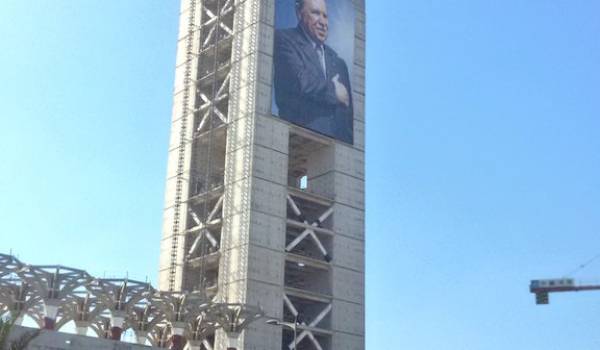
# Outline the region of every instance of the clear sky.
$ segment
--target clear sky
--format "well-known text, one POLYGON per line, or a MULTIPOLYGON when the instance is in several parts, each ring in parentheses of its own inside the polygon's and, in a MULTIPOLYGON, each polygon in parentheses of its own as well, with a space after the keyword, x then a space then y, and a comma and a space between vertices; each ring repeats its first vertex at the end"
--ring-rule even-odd
MULTIPOLYGON (((600 293, 552 295, 550 306, 535 306, 527 284, 533 278, 561 276, 600 251, 600 1, 524 0, 484 1, 448 0, 372 1, 368 1, 367 90, 367 349, 456 350, 563 349, 592 350, 600 349, 600 293)), ((94 274, 156 280, 175 56, 178 2, 162 0, 1 0, 0 5, 0 226, 0 252, 15 251, 23 261, 38 264, 62 264, 83 268, 94 274)), ((600 281, 600 260, 574 276, 583 280, 600 281)))

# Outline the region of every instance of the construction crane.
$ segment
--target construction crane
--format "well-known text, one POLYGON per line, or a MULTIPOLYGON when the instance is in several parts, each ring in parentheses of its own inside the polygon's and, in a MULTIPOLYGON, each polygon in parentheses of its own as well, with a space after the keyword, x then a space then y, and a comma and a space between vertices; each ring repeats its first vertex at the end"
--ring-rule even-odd
POLYGON ((530 284, 530 292, 536 295, 535 296, 536 304, 541 305, 549 304, 549 293, 570 292, 591 291, 600 290, 600 285, 593 285, 577 284, 573 278, 561 278, 559 279, 552 279, 532 280, 530 284))

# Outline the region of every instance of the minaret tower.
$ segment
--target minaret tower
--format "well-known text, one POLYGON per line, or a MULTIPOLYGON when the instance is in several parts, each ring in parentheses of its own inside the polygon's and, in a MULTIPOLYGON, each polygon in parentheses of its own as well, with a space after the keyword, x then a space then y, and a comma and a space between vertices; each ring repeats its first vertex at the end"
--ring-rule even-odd
MULTIPOLYGON (((160 260, 159 288, 163 290, 204 290, 210 298, 225 302, 260 305, 269 318, 292 323, 297 320, 297 349, 364 350, 364 249, 365 173, 364 169, 365 33, 365 0, 181 0, 180 18, 160 260), (300 26, 279 32, 290 21, 301 21, 309 6, 322 6, 321 2, 328 6, 328 39, 322 45, 319 39, 324 27, 300 26), (292 120, 284 112, 286 101, 276 89, 287 91, 286 83, 298 91, 296 98, 303 99, 296 115, 330 118, 329 129, 322 129, 320 122, 292 120), (308 47, 323 51, 321 76, 316 75, 311 65, 287 66, 313 54, 308 47), (288 33, 297 57, 283 55, 288 33), (313 110, 301 110, 323 99, 318 96, 329 96, 328 106, 315 104, 313 110), (343 119, 349 131, 342 137, 335 118, 343 119), (316 83, 320 90, 313 90, 311 96, 302 95, 316 83), (344 68, 349 78, 344 80, 344 68)), ((277 350, 293 348, 294 334, 290 328, 270 325, 259 319, 239 336, 239 350, 277 350)), ((226 350, 225 336, 218 331, 205 345, 205 349, 226 350)))

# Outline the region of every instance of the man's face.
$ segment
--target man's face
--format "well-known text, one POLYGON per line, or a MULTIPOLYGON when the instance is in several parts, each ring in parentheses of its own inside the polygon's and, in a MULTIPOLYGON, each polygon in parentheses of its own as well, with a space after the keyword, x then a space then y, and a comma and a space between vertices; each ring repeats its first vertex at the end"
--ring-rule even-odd
POLYGON ((312 39, 322 44, 326 41, 328 33, 328 23, 327 8, 325 0, 305 0, 303 6, 297 11, 297 15, 302 26, 312 39))

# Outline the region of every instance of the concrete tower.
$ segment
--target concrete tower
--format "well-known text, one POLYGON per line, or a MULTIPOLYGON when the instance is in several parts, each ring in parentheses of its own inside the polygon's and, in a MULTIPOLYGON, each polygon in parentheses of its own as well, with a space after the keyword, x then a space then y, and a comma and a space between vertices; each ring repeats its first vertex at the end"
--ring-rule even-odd
MULTIPOLYGON (((292 70, 286 66, 274 67, 281 59, 277 52, 278 11, 294 10, 294 0, 182 0, 179 31, 160 261, 159 288, 163 290, 205 290, 209 297, 228 302, 260 305, 269 317, 292 323, 298 317, 297 349, 364 350, 364 129, 365 23, 364 0, 328 0, 330 34, 334 31, 333 5, 353 14, 345 18, 348 28, 351 58, 344 60, 350 75, 346 87, 350 99, 335 109, 350 111, 351 139, 340 140, 335 134, 276 115, 276 104, 275 81, 292 70)), ((240 335, 238 349, 269 350, 292 349, 293 331, 258 321, 240 335)), ((322 46, 317 38, 310 47, 323 49, 323 89, 334 91, 333 104, 340 88, 331 76, 344 63, 329 61, 334 55, 329 40, 322 46)), ((226 350, 224 336, 218 332, 207 341, 216 350, 226 350)), ((304 31, 288 31, 297 40, 309 42, 316 36, 308 29, 304 31)), ((298 4, 318 2, 323 0, 307 0, 298 4)), ((290 86, 299 85, 290 79, 290 86)))

